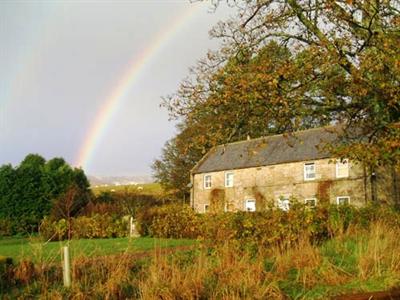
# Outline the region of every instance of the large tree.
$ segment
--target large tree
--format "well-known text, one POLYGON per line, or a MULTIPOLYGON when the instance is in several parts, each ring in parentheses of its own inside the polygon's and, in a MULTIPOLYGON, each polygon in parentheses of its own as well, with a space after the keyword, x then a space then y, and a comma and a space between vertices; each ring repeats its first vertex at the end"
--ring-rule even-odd
POLYGON ((345 149, 348 155, 353 155, 366 160, 371 164, 399 162, 400 76, 400 0, 284 0, 260 0, 258 1, 227 1, 239 9, 236 18, 220 23, 213 31, 214 36, 223 39, 225 52, 235 56, 244 47, 251 48, 254 54, 261 50, 268 41, 272 39, 288 46, 292 52, 303 56, 303 70, 294 70, 305 79, 282 91, 285 101, 295 115, 301 115, 306 110, 309 114, 328 115, 336 114, 336 119, 348 126, 355 127, 363 138, 361 142, 350 141, 345 149))
POLYGON ((155 176, 167 190, 176 190, 181 193, 188 192, 189 172, 196 162, 213 146, 220 144, 244 139, 248 136, 255 137, 324 125, 329 122, 330 118, 317 114, 309 114, 306 110, 301 115, 295 115, 285 101, 281 89, 296 83, 300 77, 298 69, 303 69, 302 65, 297 63, 297 58, 291 54, 288 48, 272 41, 265 46, 255 55, 247 49, 243 48, 240 54, 230 58, 227 62, 211 72, 207 69, 201 69, 204 65, 201 61, 195 71, 196 78, 191 81, 184 81, 177 93, 166 98, 164 103, 170 110, 171 114, 182 120, 178 128, 178 135, 165 145, 161 158, 154 163, 155 176))
MULTIPOLYGON (((400 66, 399 1, 378 1, 286 0, 226 1, 237 8, 237 15, 227 21, 221 22, 211 31, 211 35, 222 40, 222 46, 218 51, 211 53, 194 67, 189 77, 183 81, 178 91, 165 99, 164 104, 169 110, 171 115, 182 122, 179 133, 173 142, 175 160, 170 160, 165 154, 162 158, 164 170, 155 166, 157 176, 167 175, 179 160, 194 162, 213 145, 243 139, 248 135, 255 137, 272 133, 291 132, 301 129, 333 123, 345 124, 342 147, 331 148, 339 156, 357 158, 373 166, 385 163, 398 164, 400 155, 400 107, 399 86, 400 66)), ((184 174, 189 181, 188 168, 184 174)), ((214 1, 217 8, 220 1, 214 1)))

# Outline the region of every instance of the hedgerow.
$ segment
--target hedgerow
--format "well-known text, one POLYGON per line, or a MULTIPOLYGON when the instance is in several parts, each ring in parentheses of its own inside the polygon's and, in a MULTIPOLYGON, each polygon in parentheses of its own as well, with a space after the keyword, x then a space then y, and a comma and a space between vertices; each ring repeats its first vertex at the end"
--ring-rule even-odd
POLYGON ((46 240, 63 240, 68 238, 68 231, 71 230, 71 234, 70 237, 78 239, 83 238, 105 238, 124 237, 128 235, 128 220, 119 217, 115 217, 107 214, 100 215, 95 213, 93 216, 83 216, 72 218, 70 226, 65 219, 54 221, 49 218, 44 218, 39 229, 39 234, 46 240))
POLYGON ((159 207, 155 207, 143 212, 138 216, 137 221, 140 234, 163 238, 197 238, 211 241, 215 243, 223 243, 229 240, 236 240, 248 244, 267 247, 273 245, 289 245, 297 241, 299 236, 307 235, 314 244, 338 235, 353 227, 367 228, 370 223, 382 219, 387 220, 392 226, 400 227, 400 213, 389 207, 369 206, 358 208, 351 206, 341 206, 333 205, 310 208, 300 204, 294 204, 288 212, 277 209, 270 209, 260 212, 232 212, 197 214, 188 205, 170 205, 159 207))

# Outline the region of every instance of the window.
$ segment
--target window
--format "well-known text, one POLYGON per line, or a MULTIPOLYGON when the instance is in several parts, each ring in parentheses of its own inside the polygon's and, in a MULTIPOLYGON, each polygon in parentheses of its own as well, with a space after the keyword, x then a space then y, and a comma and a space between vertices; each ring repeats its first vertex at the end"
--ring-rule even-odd
POLYGON ((245 210, 251 212, 252 212, 256 211, 256 203, 255 199, 249 199, 245 201, 245 210))
POLYGON ((337 197, 337 204, 340 205, 346 205, 350 204, 350 197, 348 196, 341 196, 337 197))
POLYGON ((336 178, 345 178, 349 176, 349 163, 347 159, 343 159, 345 160, 337 161, 336 164, 336 178))
POLYGON ((314 180, 316 178, 315 169, 315 164, 313 163, 308 163, 304 164, 304 180, 314 180))
POLYGON ((308 198, 306 199, 305 200, 305 204, 306 206, 311 208, 316 207, 317 201, 317 199, 315 198, 308 198))
POLYGON ((204 188, 206 189, 210 189, 212 186, 212 179, 211 175, 205 175, 204 178, 204 188))
POLYGON ((233 187, 234 181, 233 182, 234 178, 234 173, 232 172, 228 172, 226 173, 225 174, 225 187, 233 187))
POLYGON ((206 204, 204 206, 204 213, 207 213, 209 210, 209 206, 210 205, 206 204))
POLYGON ((284 197, 280 197, 282 198, 278 199, 277 203, 277 207, 282 210, 285 211, 289 211, 290 207, 290 202, 289 198, 284 197))

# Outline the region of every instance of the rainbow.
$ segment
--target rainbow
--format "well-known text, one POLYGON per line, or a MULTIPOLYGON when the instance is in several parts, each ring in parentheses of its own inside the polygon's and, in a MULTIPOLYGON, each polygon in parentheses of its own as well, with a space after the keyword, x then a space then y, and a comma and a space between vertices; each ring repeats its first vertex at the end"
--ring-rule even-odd
POLYGON ((100 109, 97 113, 95 119, 87 133, 83 144, 80 148, 74 165, 86 169, 93 157, 95 150, 102 138, 115 113, 121 105, 124 98, 130 90, 139 76, 141 72, 154 56, 155 57, 163 46, 178 33, 181 28, 193 17, 201 4, 192 4, 182 12, 165 30, 160 31, 149 45, 140 55, 134 57, 127 72, 121 78, 116 86, 109 95, 100 109))

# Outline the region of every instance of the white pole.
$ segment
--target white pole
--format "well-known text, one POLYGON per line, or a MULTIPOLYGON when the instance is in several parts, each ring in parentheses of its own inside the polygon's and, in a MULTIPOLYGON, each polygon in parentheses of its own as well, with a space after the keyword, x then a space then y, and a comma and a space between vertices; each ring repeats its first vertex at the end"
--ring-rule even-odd
POLYGON ((130 217, 130 237, 137 237, 138 235, 136 228, 135 221, 134 223, 134 218, 132 217, 130 217))
POLYGON ((63 256, 64 260, 63 269, 63 275, 64 287, 70 287, 71 285, 71 280, 70 263, 69 248, 68 246, 64 246, 63 249, 63 256))
POLYGON ((134 233, 134 225, 133 218, 131 215, 130 220, 130 237, 133 237, 134 233))

